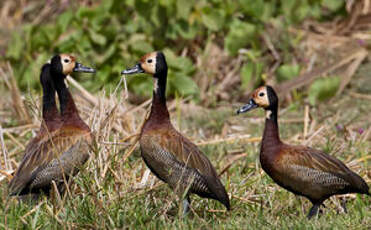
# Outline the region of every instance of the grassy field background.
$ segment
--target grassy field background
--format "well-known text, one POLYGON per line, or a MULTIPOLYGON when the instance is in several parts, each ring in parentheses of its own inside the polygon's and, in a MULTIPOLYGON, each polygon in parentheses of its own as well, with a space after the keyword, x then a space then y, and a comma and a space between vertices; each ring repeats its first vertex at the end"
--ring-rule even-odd
POLYGON ((371 229, 371 198, 352 194, 332 198, 326 201, 320 218, 307 221, 306 215, 311 205, 308 200, 294 195, 276 185, 262 170, 259 161, 260 140, 264 125, 263 111, 259 110, 238 116, 234 113, 247 99, 252 89, 264 83, 272 84, 280 93, 279 121, 281 138, 288 143, 308 145, 320 149, 340 159, 371 185, 371 77, 370 49, 371 43, 368 1, 345 1, 338 5, 333 1, 304 1, 293 5, 287 0, 279 4, 261 0, 252 10, 239 1, 205 1, 193 2, 187 15, 179 15, 175 1, 156 3, 151 9, 166 9, 166 16, 171 25, 181 25, 184 30, 156 24, 157 10, 146 12, 148 1, 79 1, 74 3, 63 0, 42 4, 38 1, 1 1, 0 6, 1 37, 0 42, 0 148, 0 229, 247 229, 371 229), (41 110, 41 91, 38 81, 40 65, 56 52, 73 52, 84 64, 96 66, 100 72, 91 77, 82 75, 68 81, 82 118, 88 123, 96 137, 89 162, 74 179, 65 196, 56 194, 37 203, 21 202, 7 196, 7 187, 11 174, 19 163, 27 143, 36 133, 40 124, 41 110), (170 65, 168 104, 174 126, 198 145, 209 158, 219 173, 231 199, 232 211, 226 212, 223 206, 215 201, 192 196, 192 211, 185 219, 178 217, 178 200, 169 188, 148 172, 141 158, 136 138, 150 107, 151 79, 141 76, 128 79, 129 92, 125 90, 119 76, 119 71, 135 63, 141 55, 155 49, 165 50, 170 65), (348 213, 344 214, 340 204, 347 201, 348 213), (156 35, 157 29, 163 29, 164 37, 156 35), (231 44, 233 40, 245 40, 249 42, 231 44), (144 15, 150 15, 151 30, 144 15), (253 34, 249 33, 250 24, 255 25, 253 34), (257 14, 261 10, 272 13, 257 14), (193 35, 193 30, 202 32, 193 35))
MULTIPOLYGON (((221 178, 231 198, 232 211, 226 212, 222 205, 214 201, 192 196, 192 210, 188 218, 182 219, 177 216, 177 199, 168 187, 151 175, 145 184, 140 183, 146 169, 137 147, 129 156, 130 149, 129 143, 120 141, 113 121, 120 122, 129 120, 137 131, 147 111, 148 106, 127 114, 125 118, 116 118, 104 125, 105 112, 100 107, 81 109, 83 117, 95 131, 101 128, 97 138, 97 148, 92 155, 86 167, 75 179, 68 194, 60 201, 57 196, 38 203, 20 203, 6 195, 7 179, 1 181, 1 228, 43 228, 141 228, 145 229, 174 228, 209 229, 216 228, 293 229, 369 229, 371 222, 371 202, 369 197, 354 195, 339 196, 326 201, 321 218, 308 221, 306 217, 311 203, 280 188, 262 171, 258 158, 260 138, 264 124, 262 111, 257 111, 245 116, 235 116, 236 106, 222 106, 217 109, 205 109, 194 104, 177 101, 170 104, 173 123, 183 133, 197 143, 204 152, 211 160, 218 172, 224 172, 221 178), (343 199, 347 200, 348 214, 343 214, 340 204, 343 199)), ((281 133, 283 140, 295 144, 307 144, 323 150, 345 162, 353 170, 358 173, 370 184, 370 124, 369 113, 371 106, 367 99, 361 98, 353 92, 363 89, 355 87, 351 90, 346 90, 344 94, 333 98, 330 103, 320 105, 309 109, 308 134, 303 138, 305 107, 300 102, 281 108, 280 117, 281 133)), ((72 88, 80 109, 88 107, 76 91, 72 88)), ((357 79, 369 81, 368 72, 369 66, 364 66, 365 73, 357 75, 357 79)), ((24 145, 28 140, 27 136, 18 139, 20 145, 24 145)), ((21 151, 14 159, 21 157, 21 151)))

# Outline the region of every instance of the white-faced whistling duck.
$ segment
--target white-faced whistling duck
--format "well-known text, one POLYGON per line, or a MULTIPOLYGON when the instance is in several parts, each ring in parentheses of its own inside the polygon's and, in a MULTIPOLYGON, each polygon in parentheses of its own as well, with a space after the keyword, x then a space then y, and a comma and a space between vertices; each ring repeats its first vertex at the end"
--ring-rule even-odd
POLYGON ((74 175, 78 172, 78 168, 88 160, 88 145, 92 140, 89 127, 81 120, 71 95, 64 82, 65 77, 73 72, 87 72, 92 73, 96 71, 92 68, 86 67, 76 62, 74 57, 66 54, 61 54, 53 57, 49 63, 45 64, 42 68, 40 79, 43 89, 43 121, 38 135, 30 141, 26 148, 23 159, 16 171, 14 176, 9 185, 9 191, 10 195, 40 194, 40 191, 48 195, 53 181, 54 180, 59 190, 63 192, 64 184, 64 179, 74 175), (61 110, 61 117, 58 113, 55 100, 55 91, 57 91, 59 97, 61 110))
POLYGON ((278 98, 273 88, 269 86, 263 86, 254 91, 251 98, 247 104, 239 109, 236 113, 244 113, 256 108, 261 107, 265 110, 266 118, 260 153, 260 160, 263 170, 279 185, 295 194, 303 196, 309 199, 313 205, 308 214, 309 220, 312 216, 316 215, 321 204, 332 195, 340 194, 355 193, 366 194, 370 195, 368 186, 364 180, 358 175, 352 171, 343 163, 339 160, 321 151, 304 146, 294 146, 283 143, 280 139, 277 119, 278 103, 278 98))
POLYGON ((157 177, 168 184, 176 193, 181 198, 185 197, 182 204, 184 216, 189 210, 190 201, 189 194, 194 193, 202 197, 214 199, 220 201, 230 211, 230 205, 229 198, 223 185, 219 179, 217 174, 213 166, 207 157, 189 140, 183 136, 172 126, 166 104, 166 98, 165 94, 168 68, 164 54, 161 52, 152 52, 142 57, 139 63, 132 68, 122 71, 122 74, 146 73, 153 75, 154 83, 152 105, 150 115, 144 124, 140 134, 140 145, 142 157, 146 164, 157 177))

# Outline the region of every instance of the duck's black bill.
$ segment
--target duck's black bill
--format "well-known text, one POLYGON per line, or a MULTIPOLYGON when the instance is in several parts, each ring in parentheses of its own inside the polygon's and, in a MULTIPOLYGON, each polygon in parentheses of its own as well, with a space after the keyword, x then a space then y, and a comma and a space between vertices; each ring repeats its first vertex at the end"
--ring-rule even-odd
POLYGON ((254 109, 258 107, 258 106, 253 99, 250 99, 248 103, 240 108, 240 109, 237 110, 237 114, 244 113, 254 109))
POLYGON ((122 75, 127 74, 133 74, 140 73, 144 73, 144 71, 139 63, 134 66, 135 67, 129 68, 127 69, 122 71, 121 73, 122 75))
POLYGON ((85 66, 80 63, 76 63, 76 64, 73 70, 75 72, 81 72, 90 73, 94 73, 97 71, 94 68, 88 67, 85 66))

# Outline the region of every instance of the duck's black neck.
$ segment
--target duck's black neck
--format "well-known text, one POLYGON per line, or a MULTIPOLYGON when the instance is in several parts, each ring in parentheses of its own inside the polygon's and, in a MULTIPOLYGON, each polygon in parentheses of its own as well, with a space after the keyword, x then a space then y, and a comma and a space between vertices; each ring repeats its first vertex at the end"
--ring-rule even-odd
POLYGON ((167 75, 167 71, 163 71, 163 72, 155 74, 154 79, 154 83, 153 94, 151 112, 149 118, 149 120, 154 121, 152 122, 160 123, 164 121, 169 121, 169 113, 166 104, 166 87, 167 75))
POLYGON ((278 105, 274 106, 273 106, 265 111, 266 115, 265 127, 264 130, 262 143, 264 144, 271 145, 279 144, 280 143, 279 130, 277 118, 278 118, 277 114, 278 110, 278 105))
POLYGON ((60 118, 56 104, 55 95, 55 89, 50 73, 50 66, 44 66, 41 73, 40 80, 42 85, 43 91, 43 100, 42 111, 42 115, 44 122, 55 121, 56 121, 60 118))
POLYGON ((77 109, 71 94, 66 85, 64 82, 65 76, 62 75, 55 78, 56 84, 55 86, 57 91, 60 103, 60 107, 62 118, 65 124, 66 123, 71 122, 71 123, 78 124, 80 123, 85 124, 80 117, 77 109))

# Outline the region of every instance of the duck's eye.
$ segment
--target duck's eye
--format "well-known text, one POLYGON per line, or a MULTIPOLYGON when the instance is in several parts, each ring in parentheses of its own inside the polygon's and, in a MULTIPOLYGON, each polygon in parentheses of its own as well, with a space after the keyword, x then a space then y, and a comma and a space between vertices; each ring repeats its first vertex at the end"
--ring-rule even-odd
POLYGON ((265 95, 262 91, 260 94, 259 92, 259 96, 262 97, 265 95))
POLYGON ((69 62, 69 59, 64 59, 64 62, 67 63, 69 62))
POLYGON ((152 63, 152 59, 148 59, 147 62, 148 63, 152 63))

